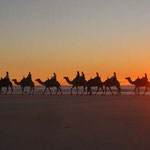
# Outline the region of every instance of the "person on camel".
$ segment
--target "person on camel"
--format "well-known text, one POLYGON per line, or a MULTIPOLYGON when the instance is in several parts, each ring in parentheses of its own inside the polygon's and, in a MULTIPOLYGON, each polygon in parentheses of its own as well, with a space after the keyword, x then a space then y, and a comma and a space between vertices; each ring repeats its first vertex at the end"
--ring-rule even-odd
POLYGON ((113 79, 117 80, 116 72, 114 72, 114 74, 112 78, 113 79))
POLYGON ((146 72, 145 75, 142 79, 144 82, 148 81, 148 78, 146 72))
POLYGON ((9 80, 9 73, 7 71, 6 74, 5 79, 9 80))
POLYGON ((53 77, 51 79, 54 81, 58 80, 57 79, 56 73, 53 73, 53 77))
POLYGON ((148 78, 146 72, 145 75, 145 80, 148 81, 148 78))
POLYGON ((30 72, 29 71, 27 78, 25 79, 31 80, 32 78, 32 76, 30 72))
POLYGON ((82 71, 82 73, 81 77, 80 77, 82 81, 85 81, 85 75, 82 71))
POLYGON ((81 79, 79 71, 77 71, 77 74, 75 78, 74 77, 74 81, 79 82, 80 78, 81 79))
POLYGON ((75 79, 78 80, 80 79, 80 74, 78 70, 77 73, 77 74, 75 79))
POLYGON ((100 81, 100 77, 98 72, 96 72, 96 77, 94 78, 98 81, 100 81))

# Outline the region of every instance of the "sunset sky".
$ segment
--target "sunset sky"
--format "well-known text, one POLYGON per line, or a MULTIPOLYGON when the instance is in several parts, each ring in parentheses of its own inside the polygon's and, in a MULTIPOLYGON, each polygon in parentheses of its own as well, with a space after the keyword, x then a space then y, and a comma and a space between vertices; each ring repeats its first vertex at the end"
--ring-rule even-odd
POLYGON ((146 71, 150 80, 150 0, 1 0, 0 3, 0 77, 5 75, 5 71, 9 71, 11 79, 16 78, 19 80, 30 71, 33 75, 33 79, 40 78, 44 80, 51 76, 55 71, 58 76, 58 79, 62 85, 67 85, 63 78, 64 76, 68 76, 72 79, 76 75, 76 71, 84 71, 87 79, 95 76, 95 72, 99 72, 99 73, 103 80, 112 76, 114 71, 116 72, 121 84, 127 84, 124 78, 130 75, 134 80, 137 76, 142 77, 146 71))

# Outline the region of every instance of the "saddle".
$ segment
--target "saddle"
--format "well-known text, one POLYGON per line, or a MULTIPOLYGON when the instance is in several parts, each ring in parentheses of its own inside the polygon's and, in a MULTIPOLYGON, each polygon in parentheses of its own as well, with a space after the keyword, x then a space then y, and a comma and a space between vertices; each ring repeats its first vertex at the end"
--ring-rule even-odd
POLYGON ((143 77, 144 78, 137 78, 136 80, 141 83, 144 83, 148 81, 147 78, 143 77))
POLYGON ((30 83, 33 81, 29 78, 23 78, 21 82, 25 82, 29 84, 30 83))
POLYGON ((114 83, 118 80, 114 77, 107 79, 107 81, 113 83, 114 81, 114 83))

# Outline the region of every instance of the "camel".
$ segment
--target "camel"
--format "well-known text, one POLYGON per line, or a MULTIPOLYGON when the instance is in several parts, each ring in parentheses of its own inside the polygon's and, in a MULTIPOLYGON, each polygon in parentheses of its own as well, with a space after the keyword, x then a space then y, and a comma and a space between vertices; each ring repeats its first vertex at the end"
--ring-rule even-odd
POLYGON ((24 78, 19 82, 15 79, 11 80, 17 85, 20 85, 22 90, 22 95, 24 92, 24 88, 29 86, 30 87, 30 91, 29 94, 31 94, 31 91, 33 95, 34 93, 34 82, 33 81, 26 78, 24 78))
POLYGON ((61 87, 60 83, 59 82, 54 80, 55 79, 50 79, 49 81, 49 79, 44 82, 43 83, 40 79, 36 79, 37 82, 42 85, 45 86, 45 91, 44 89, 43 95, 44 95, 48 87, 48 91, 49 89, 51 96, 52 94, 50 87, 56 87, 57 89, 56 96, 60 90, 60 92, 62 96, 62 91, 60 87, 61 87))
POLYGON ((135 93, 135 95, 140 95, 140 89, 138 88, 143 87, 145 87, 145 90, 143 94, 141 95, 145 95, 145 93, 146 93, 148 88, 150 88, 150 82, 146 80, 143 79, 145 78, 139 79, 134 80, 136 81, 132 81, 130 77, 127 77, 124 79, 128 80, 129 83, 133 85, 135 85, 134 91, 135 93), (136 90, 137 88, 138 92, 137 94, 136 90))
POLYGON ((4 79, 6 78, 2 79, 1 77, 0 84, 0 95, 2 92, 2 87, 6 87, 7 89, 7 91, 3 94, 7 94, 8 90, 9 92, 9 86, 11 89, 11 95, 13 91, 13 90, 11 81, 8 79, 4 79))
POLYGON ((75 79, 71 81, 70 81, 69 77, 65 77, 63 78, 67 81, 66 82, 72 85, 71 90, 71 94, 72 96, 72 91, 74 87, 76 87, 77 93, 78 96, 78 87, 82 86, 84 90, 83 91, 81 94, 82 96, 84 94, 86 86, 86 82, 88 81, 84 80, 80 80, 80 78, 78 82, 76 79, 75 79))
POLYGON ((91 87, 98 87, 97 91, 96 91, 95 95, 98 93, 100 88, 101 88, 104 93, 102 82, 100 81, 96 82, 98 81, 94 79, 87 80, 89 81, 79 79, 77 82, 76 79, 75 79, 71 81, 70 80, 68 77, 64 77, 64 78, 67 82, 68 83, 72 85, 71 91, 71 95, 72 95, 72 91, 74 87, 76 87, 77 93, 78 96, 78 87, 82 86, 83 88, 83 92, 81 94, 82 96, 85 92, 86 86, 87 88, 87 96, 89 92, 91 96, 92 94, 91 87))
POLYGON ((105 87, 105 94, 106 96, 107 88, 108 87, 112 95, 114 95, 111 89, 111 87, 115 86, 116 87, 118 91, 118 95, 122 94, 121 93, 121 89, 119 81, 115 78, 109 78, 111 79, 107 79, 107 80, 103 82, 103 84, 105 87))
POLYGON ((88 80, 86 86, 87 84, 87 96, 89 92, 91 96, 92 94, 91 87, 98 87, 97 92, 96 90, 95 96, 99 91, 101 87, 102 91, 102 96, 104 92, 103 85, 103 83, 101 82, 102 81, 96 78, 88 80))

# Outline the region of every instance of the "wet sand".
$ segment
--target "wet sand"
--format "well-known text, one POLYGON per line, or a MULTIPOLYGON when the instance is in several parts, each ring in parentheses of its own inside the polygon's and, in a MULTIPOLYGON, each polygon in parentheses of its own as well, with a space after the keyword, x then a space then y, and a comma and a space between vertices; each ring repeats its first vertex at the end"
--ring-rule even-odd
POLYGON ((35 95, 31 96, 27 95, 0 95, 0 150, 98 150, 146 150, 150 149, 150 96, 99 96, 101 95, 93 96, 71 96, 67 95, 61 96, 53 96, 45 95, 47 96, 35 95))

